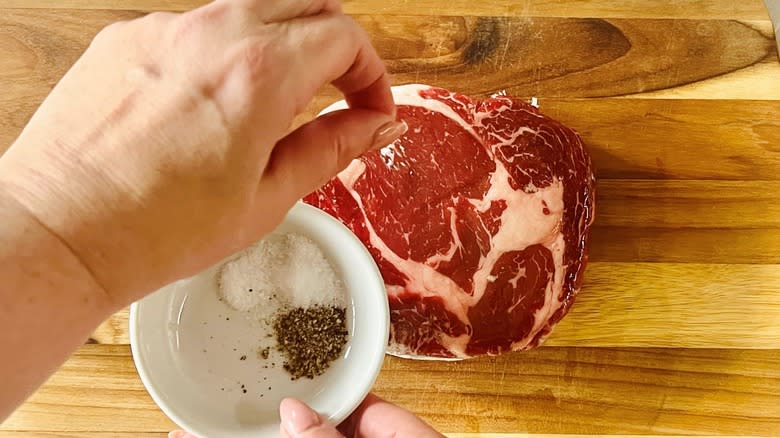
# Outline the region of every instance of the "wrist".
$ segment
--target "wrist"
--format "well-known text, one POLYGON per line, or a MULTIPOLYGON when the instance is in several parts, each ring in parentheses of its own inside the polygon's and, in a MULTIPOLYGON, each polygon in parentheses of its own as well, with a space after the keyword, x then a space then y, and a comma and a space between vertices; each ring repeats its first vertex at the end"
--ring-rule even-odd
POLYGON ((4 359, 0 363, 0 376, 7 378, 0 395, 0 423, 20 404, 76 349, 83 344, 100 322, 117 309, 89 272, 66 246, 5 190, 0 182, 0 353, 4 359))
POLYGON ((94 311, 97 324, 112 312, 120 308, 97 280, 89 268, 79 257, 64 239, 49 228, 14 195, 12 188, 0 181, 0 240, 6 249, 0 252, 0 261, 7 257, 13 257, 19 269, 28 271, 27 275, 41 281, 48 281, 54 284, 62 291, 73 291, 80 296, 83 304, 94 311), (45 267, 39 271, 36 267, 45 267))

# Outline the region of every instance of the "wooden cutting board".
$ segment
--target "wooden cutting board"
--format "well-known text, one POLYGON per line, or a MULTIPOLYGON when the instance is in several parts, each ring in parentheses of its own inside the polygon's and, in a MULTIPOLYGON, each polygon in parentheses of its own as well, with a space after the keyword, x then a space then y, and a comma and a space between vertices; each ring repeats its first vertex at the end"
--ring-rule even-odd
MULTIPOLYGON (((780 68, 770 23, 760 0, 647 0, 643 2, 608 0, 416 0, 347 0, 344 6, 369 32, 398 84, 422 81, 481 97, 502 90, 523 98, 538 97, 541 110, 578 130, 590 148, 598 174, 597 218, 585 284, 572 312, 556 329, 546 346, 531 352, 445 364, 388 359, 375 391, 414 411, 451 436, 491 436, 495 434, 633 434, 780 435, 780 68)), ((34 397, 0 428, 0 438, 33 431, 40 436, 162 436, 174 425, 155 407, 137 377, 128 349, 126 311, 106 322, 93 337, 34 397)), ((205 2, 195 0, 0 0, 0 151, 8 147, 42 99, 102 26, 152 10, 186 10, 205 2)), ((338 97, 333 89, 325 89, 307 111, 301 122, 338 97)))

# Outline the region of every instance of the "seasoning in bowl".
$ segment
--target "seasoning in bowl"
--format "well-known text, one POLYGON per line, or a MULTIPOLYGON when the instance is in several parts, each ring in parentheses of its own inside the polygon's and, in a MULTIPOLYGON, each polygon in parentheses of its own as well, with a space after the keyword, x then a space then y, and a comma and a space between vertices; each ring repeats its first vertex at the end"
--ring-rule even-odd
POLYGON ((348 332, 346 326, 346 309, 333 306, 324 306, 318 305, 307 308, 295 308, 279 314, 275 322, 274 327, 279 349, 285 357, 284 368, 290 373, 293 380, 303 377, 311 379, 324 373, 331 363, 339 357, 348 339, 348 332))
MULTIPOLYGON (((311 379, 323 374, 333 362, 341 356, 349 336, 346 318, 346 294, 341 280, 319 247, 305 236, 293 233, 270 235, 223 266, 219 274, 219 289, 220 299, 235 310, 245 312, 248 317, 258 321, 263 332, 258 334, 257 358, 267 360, 273 357, 269 349, 273 348, 281 354, 284 360, 283 366, 293 380, 305 377, 311 379), (276 341, 276 345, 270 346, 263 344, 269 338, 276 341)), ((277 362, 271 362, 273 368, 277 362)))

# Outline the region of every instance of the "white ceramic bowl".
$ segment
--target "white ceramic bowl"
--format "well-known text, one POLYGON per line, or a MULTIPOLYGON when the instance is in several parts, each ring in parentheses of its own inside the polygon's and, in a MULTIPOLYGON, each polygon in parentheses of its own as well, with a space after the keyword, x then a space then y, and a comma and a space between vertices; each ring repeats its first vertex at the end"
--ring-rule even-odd
POLYGON ((342 421, 354 410, 370 390, 381 367, 388 338, 389 312, 383 281, 373 260, 364 246, 345 226, 327 214, 313 207, 298 203, 275 232, 296 232, 307 236, 320 246, 345 283, 348 296, 347 322, 350 336, 343 354, 323 375, 311 380, 305 378, 293 381, 273 356, 274 367, 257 355, 257 344, 263 333, 258 332, 258 323, 243 313, 231 309, 217 299, 216 274, 221 263, 191 278, 174 283, 132 305, 130 313, 130 334, 133 357, 142 381, 159 407, 178 425, 201 438, 236 437, 273 437, 279 434, 278 404, 283 398, 289 396, 301 399, 335 423, 342 421))

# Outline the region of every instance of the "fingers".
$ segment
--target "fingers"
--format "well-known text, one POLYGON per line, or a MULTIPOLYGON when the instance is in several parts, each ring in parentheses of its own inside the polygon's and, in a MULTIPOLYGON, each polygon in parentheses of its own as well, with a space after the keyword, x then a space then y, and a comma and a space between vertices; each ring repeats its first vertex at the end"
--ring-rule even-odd
POLYGON ((369 395, 353 414, 338 428, 344 435, 357 438, 381 436, 394 436, 400 438, 443 438, 444 436, 435 430, 419 418, 410 412, 384 400, 370 393, 369 395))
POLYGON ((182 14, 166 14, 178 16, 178 25, 177 33, 186 35, 192 33, 196 28, 205 29, 211 42, 215 40, 225 43, 234 42, 255 36, 261 28, 269 24, 282 22, 296 18, 317 15, 323 13, 340 13, 342 8, 339 0, 217 0, 182 14))
POLYGON ((391 113, 394 117, 396 113, 396 107, 391 92, 389 92, 391 84, 389 75, 384 72, 371 84, 363 88, 356 88, 354 85, 360 83, 358 78, 349 78, 356 75, 354 69, 349 72, 334 82, 334 85, 342 91, 350 108, 368 108, 391 113))
MULTIPOLYGON (((333 83, 344 95, 351 108, 373 109, 395 116, 395 107, 390 89, 390 80, 384 64, 372 45, 368 36, 352 19, 341 13, 339 0, 219 0, 180 16, 173 32, 174 38, 182 38, 193 33, 197 29, 207 29, 204 35, 208 42, 205 46, 212 46, 214 37, 225 43, 217 45, 222 50, 225 44, 251 40, 258 38, 277 50, 268 50, 274 53, 274 65, 283 66, 287 73, 279 88, 295 102, 296 113, 300 112, 324 84, 333 83)), ((218 59, 220 52, 202 54, 205 59, 218 59)))
POLYGON ((280 433, 283 438, 344 438, 335 427, 306 405, 298 400, 288 398, 282 401, 280 405, 280 416, 281 420, 280 433))
MULTIPOLYGON (((381 436, 392 436, 400 438, 445 438, 442 434, 435 430, 412 413, 378 397, 370 393, 354 413, 343 423, 337 429, 320 415, 305 404, 297 400, 288 398, 282 401, 280 405, 280 434, 282 438, 342 438, 346 437, 365 438, 381 436)), ((174 431, 169 434, 169 438, 197 438, 183 431, 174 431)))
POLYGON ((390 89, 390 80, 383 62, 373 47, 367 34, 350 18, 341 14, 321 14, 317 16, 288 21, 285 37, 286 52, 293 58, 289 64, 294 65, 286 84, 290 93, 298 94, 303 101, 308 102, 323 84, 332 83, 343 93, 351 107, 369 109, 395 115, 395 106, 390 89))
POLYGON ((315 15, 325 12, 329 12, 336 13, 341 12, 341 5, 340 0, 295 0, 275 1, 253 0, 221 0, 217 3, 230 3, 246 9, 265 23, 280 22, 299 17, 303 17, 315 15))
POLYGON ((391 143, 406 131, 406 124, 394 122, 392 117, 382 112, 359 109, 348 109, 323 115, 297 129, 277 143, 271 155, 263 180, 293 202, 319 187, 348 165, 350 161, 373 147, 386 145, 391 143))

